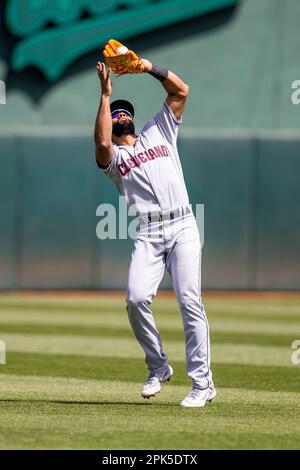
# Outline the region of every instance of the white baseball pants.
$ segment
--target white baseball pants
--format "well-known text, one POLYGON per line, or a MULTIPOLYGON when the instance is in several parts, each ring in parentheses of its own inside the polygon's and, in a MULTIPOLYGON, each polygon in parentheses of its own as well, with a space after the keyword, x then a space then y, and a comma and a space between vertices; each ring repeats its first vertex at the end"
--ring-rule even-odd
POLYGON ((212 376, 210 368, 210 352, 209 329, 208 323, 200 295, 201 285, 201 246, 196 221, 193 215, 189 214, 172 220, 165 220, 161 222, 154 222, 142 225, 135 239, 129 271, 127 291, 127 310, 131 326, 136 337, 146 355, 145 359, 150 373, 155 374, 159 377, 163 375, 168 367, 168 358, 163 349, 162 341, 156 326, 150 306, 166 269, 170 273, 173 285, 182 315, 185 337, 186 363, 188 376, 192 379, 193 388, 204 389, 212 386, 212 376))

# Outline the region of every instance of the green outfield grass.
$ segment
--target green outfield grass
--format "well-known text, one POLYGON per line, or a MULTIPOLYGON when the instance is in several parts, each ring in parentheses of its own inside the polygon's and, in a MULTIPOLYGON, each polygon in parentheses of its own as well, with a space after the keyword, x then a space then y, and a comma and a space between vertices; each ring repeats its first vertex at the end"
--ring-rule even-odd
POLYGON ((300 337, 300 300, 234 299, 204 299, 211 330, 213 375, 218 394, 215 400, 202 409, 184 409, 178 404, 191 388, 185 372, 184 342, 181 319, 176 302, 173 298, 161 298, 154 301, 154 311, 174 373, 173 380, 163 386, 160 396, 150 400, 144 400, 140 395, 141 386, 147 375, 143 354, 132 334, 128 323, 124 300, 119 297, 16 297, 2 295, 0 299, 0 340, 5 341, 7 350, 6 365, 0 365, 0 449, 299 449, 300 443, 300 366, 291 363, 291 343, 300 337))

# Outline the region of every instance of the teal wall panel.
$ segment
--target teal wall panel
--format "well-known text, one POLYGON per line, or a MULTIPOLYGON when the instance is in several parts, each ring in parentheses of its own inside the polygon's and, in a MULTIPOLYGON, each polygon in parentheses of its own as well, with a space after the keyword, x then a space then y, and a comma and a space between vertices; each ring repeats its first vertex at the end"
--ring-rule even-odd
POLYGON ((21 209, 20 234, 19 284, 20 288, 66 287, 89 287, 91 276, 92 247, 91 242, 92 233, 91 229, 94 215, 92 202, 94 190, 92 164, 90 155, 92 150, 90 139, 84 139, 73 136, 68 138, 48 136, 34 137, 27 136, 19 139, 19 146, 22 159, 19 170, 21 175, 20 205, 21 209))
POLYGON ((18 255, 18 222, 17 218, 18 212, 18 206, 19 186, 18 175, 16 170, 17 166, 17 155, 15 151, 15 143, 12 136, 2 136, 0 139, 0 226, 0 284, 1 288, 8 288, 15 286, 16 278, 16 258, 18 255))
POLYGON ((257 203, 257 275, 256 284, 261 288, 280 288, 299 289, 300 285, 300 140, 295 138, 285 139, 277 138, 260 139, 259 144, 257 203))

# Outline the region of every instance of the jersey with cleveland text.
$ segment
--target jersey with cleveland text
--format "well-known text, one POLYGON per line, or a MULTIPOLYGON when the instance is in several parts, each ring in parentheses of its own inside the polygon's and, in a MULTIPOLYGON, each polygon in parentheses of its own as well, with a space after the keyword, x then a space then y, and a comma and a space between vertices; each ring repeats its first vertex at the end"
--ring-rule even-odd
POLYGON ((165 211, 174 209, 180 206, 185 206, 189 204, 188 197, 176 143, 180 121, 176 119, 170 107, 165 101, 160 111, 153 118, 148 121, 139 134, 135 143, 134 147, 125 145, 118 146, 114 144, 114 152, 112 160, 108 167, 104 171, 111 179, 121 194, 125 196, 128 205, 141 214, 158 210, 165 211))

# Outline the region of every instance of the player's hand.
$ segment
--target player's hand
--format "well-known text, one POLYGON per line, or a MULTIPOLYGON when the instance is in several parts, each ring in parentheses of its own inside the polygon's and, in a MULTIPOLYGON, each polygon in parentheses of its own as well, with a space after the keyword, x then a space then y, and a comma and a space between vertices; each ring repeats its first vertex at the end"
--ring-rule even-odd
POLYGON ((110 39, 103 49, 103 53, 105 60, 114 73, 118 76, 126 74, 139 74, 147 71, 144 64, 142 59, 132 50, 130 50, 120 42, 114 39, 110 39))
POLYGON ((106 96, 110 96, 112 92, 112 86, 110 77, 111 73, 111 68, 106 69, 105 63, 97 62, 96 69, 97 67, 97 72, 100 80, 102 92, 102 94, 106 96))

